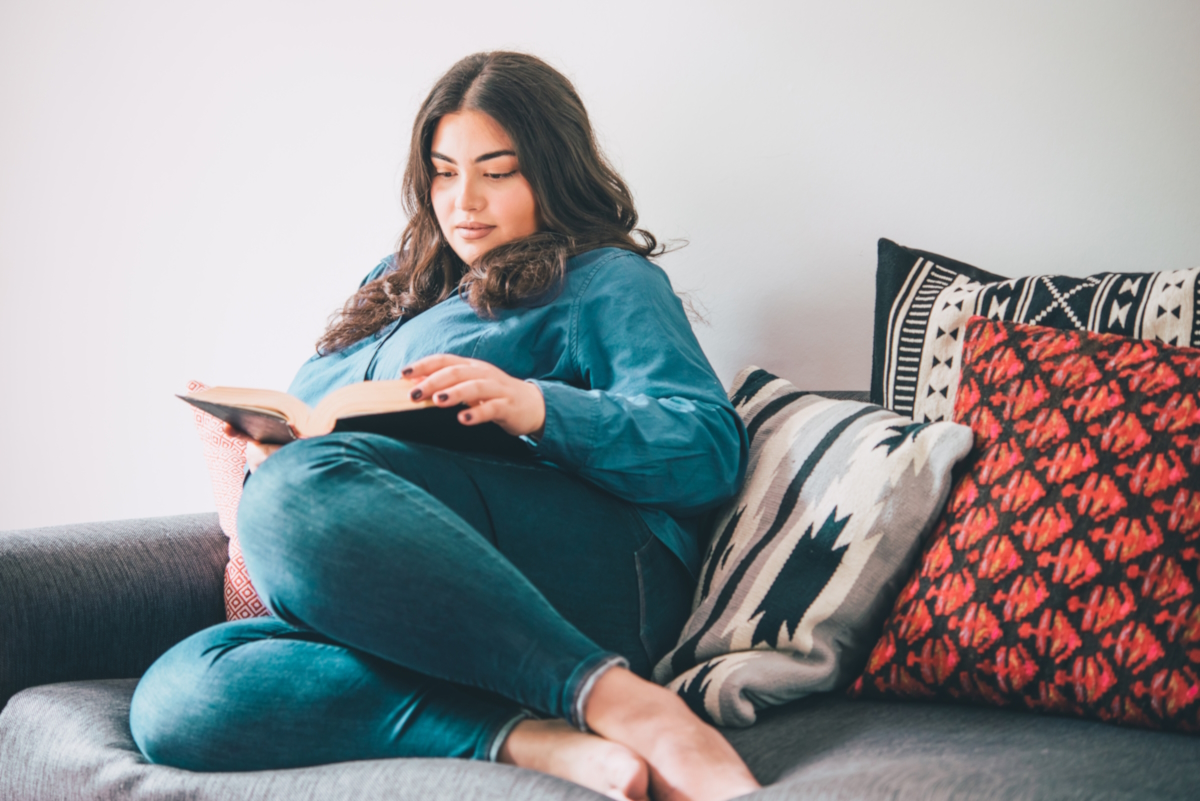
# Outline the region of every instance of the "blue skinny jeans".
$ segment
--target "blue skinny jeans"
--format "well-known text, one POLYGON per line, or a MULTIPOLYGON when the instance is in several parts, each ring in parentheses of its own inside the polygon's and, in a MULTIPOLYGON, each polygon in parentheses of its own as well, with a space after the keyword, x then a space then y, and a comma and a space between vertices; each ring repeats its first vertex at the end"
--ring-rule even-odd
POLYGON ((672 645, 688 614, 693 585, 683 564, 650 532, 632 505, 556 468, 467 455, 363 433, 346 433, 289 443, 261 465, 246 483, 237 521, 248 572, 274 617, 221 623, 198 633, 169 649, 142 677, 132 701, 130 722, 134 740, 149 761, 200 772, 290 768, 341 761, 397 757, 456 757, 494 760, 511 728, 527 716, 562 718, 583 729, 582 709, 595 678, 616 663, 644 677, 672 645))

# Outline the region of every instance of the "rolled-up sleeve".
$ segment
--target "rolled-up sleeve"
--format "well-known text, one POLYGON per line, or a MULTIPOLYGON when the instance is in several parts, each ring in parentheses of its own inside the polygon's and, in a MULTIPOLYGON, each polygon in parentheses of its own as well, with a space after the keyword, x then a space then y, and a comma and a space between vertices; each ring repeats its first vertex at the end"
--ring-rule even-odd
POLYGON ((546 421, 543 436, 533 447, 541 458, 569 469, 619 497, 675 515, 693 515, 707 510, 734 495, 743 477, 748 449, 747 434, 693 333, 683 306, 662 269, 633 254, 620 252, 598 266, 575 301, 568 345, 575 374, 570 381, 535 380, 546 400, 546 421))

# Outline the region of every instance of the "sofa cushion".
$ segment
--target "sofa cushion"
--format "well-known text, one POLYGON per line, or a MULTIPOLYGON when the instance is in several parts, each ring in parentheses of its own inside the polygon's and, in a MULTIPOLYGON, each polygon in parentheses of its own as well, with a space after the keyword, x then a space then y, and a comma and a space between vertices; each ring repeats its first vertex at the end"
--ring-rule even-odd
POLYGON ((909 799, 928 801, 943 799, 1194 799, 1200 782, 1200 765, 1193 736, 1116 727, 1078 719, 1044 717, 1000 709, 913 702, 851 701, 839 695, 819 694, 762 713, 756 726, 723 732, 766 788, 748 797, 758 801, 773 799, 909 799))
POLYGON ((40 801, 145 801, 152 799, 187 799, 191 801, 243 801, 275 799, 282 801, 439 801, 522 799, 574 799, 578 801, 601 801, 603 796, 555 777, 494 763, 445 759, 401 759, 348 762, 301 769, 229 773, 197 773, 147 763, 134 746, 128 723, 130 702, 137 680, 129 679, 56 684, 32 688, 13 697, 0 716, 0 799, 36 799, 40 801))
POLYGON ((1123 724, 1200 732, 1200 625, 1200 491, 1200 349, 1172 347, 1125 337, 1020 325, 974 317, 965 327, 961 386, 954 418, 971 426, 977 442, 916 571, 903 591, 855 691, 870 697, 940 698, 1091 717, 1123 724))
POLYGON ((1162 272, 1102 273, 1081 278, 1057 275, 1038 275, 1009 279, 933 253, 915 250, 881 238, 878 249, 871 401, 921 421, 951 419, 961 363, 962 327, 972 315, 1055 328, 1116 334, 1181 346, 1200 345, 1200 268, 1162 272))
MULTIPOLYGON (((837 696, 819 695, 763 712, 755 727, 724 732, 765 787, 748 799, 967 799, 972 798, 1189 799, 1200 784, 1200 761, 1195 758, 1195 739, 1182 735, 1112 727, 1081 720, 1044 718, 1002 710, 915 703, 853 702, 837 696)), ((135 750, 126 721, 135 680, 112 680, 33 687, 16 696, 0 716, 0 798, 84 801, 169 799, 263 801, 373 801, 391 799, 474 801, 517 798, 602 801, 602 796, 553 777, 493 763, 426 759, 374 760, 292 770, 218 774, 193 773, 146 763, 135 750)))
POLYGON ((654 679, 679 693, 699 716, 723 726, 750 726, 759 708, 782 704, 813 692, 844 686, 857 675, 951 487, 951 469, 971 449, 972 435, 968 427, 951 423, 919 424, 877 406, 807 394, 767 371, 749 366, 736 377, 729 394, 749 433, 750 450, 746 481, 737 496, 721 509, 705 556, 691 614, 674 649, 655 666, 654 679))

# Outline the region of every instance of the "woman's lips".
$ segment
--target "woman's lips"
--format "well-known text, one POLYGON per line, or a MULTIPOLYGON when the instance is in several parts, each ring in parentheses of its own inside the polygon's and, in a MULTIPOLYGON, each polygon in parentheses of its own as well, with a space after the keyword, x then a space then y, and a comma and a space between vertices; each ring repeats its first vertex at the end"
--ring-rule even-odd
POLYGON ((460 238, 467 240, 476 240, 485 237, 494 230, 496 226, 474 224, 471 226, 458 226, 456 229, 460 238))

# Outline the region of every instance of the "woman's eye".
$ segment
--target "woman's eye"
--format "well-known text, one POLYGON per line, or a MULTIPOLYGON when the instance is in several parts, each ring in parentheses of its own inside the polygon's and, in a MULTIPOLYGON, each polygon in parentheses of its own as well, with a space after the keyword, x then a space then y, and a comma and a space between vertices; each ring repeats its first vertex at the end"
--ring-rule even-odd
POLYGON ((497 179, 507 178, 514 175, 518 172, 517 168, 511 171, 506 173, 486 173, 487 177, 497 179))

